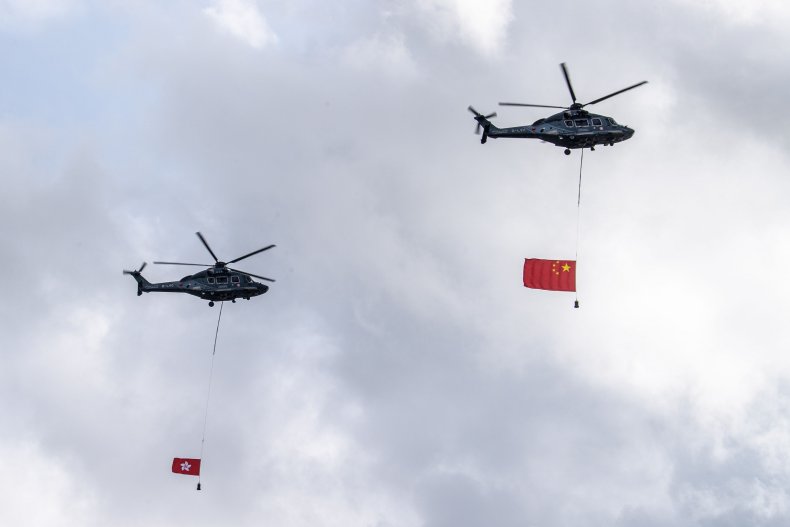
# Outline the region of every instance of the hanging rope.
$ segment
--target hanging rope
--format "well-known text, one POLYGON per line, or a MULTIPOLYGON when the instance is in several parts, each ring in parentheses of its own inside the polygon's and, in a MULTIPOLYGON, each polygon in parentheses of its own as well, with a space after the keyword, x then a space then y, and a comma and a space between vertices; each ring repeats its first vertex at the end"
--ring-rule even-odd
MULTIPOLYGON (((220 302, 220 307, 214 342, 211 362, 207 396, 206 401, 206 405, 204 415, 204 421, 200 452, 201 466, 203 463, 203 454, 205 442, 209 405, 213 375, 214 359, 215 357, 218 334, 224 302, 220 302)), ((197 490, 201 490, 200 475, 198 477, 197 490)))
MULTIPOLYGON (((578 270, 578 255, 579 251, 580 229, 580 204, 581 188, 582 178, 583 158, 584 150, 582 147, 581 152, 580 163, 579 178, 577 200, 577 226, 576 249, 576 253, 575 257, 576 261, 576 270, 578 270)), ((577 284, 576 298, 574 304, 574 308, 579 308, 578 293, 578 286, 577 284)))

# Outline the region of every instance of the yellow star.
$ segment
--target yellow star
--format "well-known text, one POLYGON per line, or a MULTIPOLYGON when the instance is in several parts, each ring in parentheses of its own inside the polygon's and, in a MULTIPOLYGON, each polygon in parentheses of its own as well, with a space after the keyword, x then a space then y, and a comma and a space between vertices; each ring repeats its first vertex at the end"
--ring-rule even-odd
POLYGON ((562 266, 563 272, 569 272, 570 270, 570 266, 566 263, 562 266))

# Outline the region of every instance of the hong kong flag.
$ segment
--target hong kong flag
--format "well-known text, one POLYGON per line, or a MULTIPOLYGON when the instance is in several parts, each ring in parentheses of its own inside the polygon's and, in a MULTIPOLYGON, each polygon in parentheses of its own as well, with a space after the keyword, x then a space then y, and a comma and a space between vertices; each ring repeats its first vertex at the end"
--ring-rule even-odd
POLYGON ((172 465, 172 472, 180 474, 196 476, 200 476, 200 467, 201 461, 200 459, 184 458, 174 458, 172 465))
POLYGON ((525 259, 523 274, 523 278, 524 286, 529 288, 558 291, 576 291, 576 261, 566 260, 525 259))

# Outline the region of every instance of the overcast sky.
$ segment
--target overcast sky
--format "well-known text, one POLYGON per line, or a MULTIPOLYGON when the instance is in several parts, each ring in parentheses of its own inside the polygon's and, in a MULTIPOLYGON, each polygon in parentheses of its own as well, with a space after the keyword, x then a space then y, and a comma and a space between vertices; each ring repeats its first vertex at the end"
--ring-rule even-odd
MULTIPOLYGON (((71 0, 0 0, 0 251, 3 267, 0 391, 0 524, 42 526, 266 525, 296 527, 553 527, 784 526, 790 522, 790 283, 783 269, 789 259, 790 129, 783 114, 790 78, 790 6, 773 0, 556 1, 466 0, 217 0, 150 2, 71 0), (631 141, 585 153, 577 282, 581 309, 573 309, 573 294, 524 289, 520 277, 524 257, 575 258, 579 155, 539 141, 497 139, 480 146, 467 105, 498 114, 499 127, 530 123, 552 110, 497 107, 504 100, 554 105, 570 104, 560 64, 567 62, 578 99, 585 102, 645 79, 649 84, 591 107, 637 130, 631 141), (136 293, 136 284, 120 272, 154 260, 211 262, 194 231, 201 231, 221 259, 232 259, 274 242, 277 248, 237 264, 243 270, 277 279, 266 296, 224 305, 215 361, 200 493, 193 478, 170 473, 172 457, 199 457, 217 308, 192 296, 136 293)), ((187 268, 149 265, 143 274, 153 282, 179 279, 187 268)))

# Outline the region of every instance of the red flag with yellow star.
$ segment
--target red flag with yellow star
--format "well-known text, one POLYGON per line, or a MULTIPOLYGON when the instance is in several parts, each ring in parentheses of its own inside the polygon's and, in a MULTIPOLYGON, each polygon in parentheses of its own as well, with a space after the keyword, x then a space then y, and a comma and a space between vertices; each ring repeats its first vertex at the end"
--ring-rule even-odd
POLYGON ((555 260, 533 259, 527 258, 524 263, 523 278, 524 286, 529 288, 559 291, 576 291, 576 261, 566 260, 555 260))

